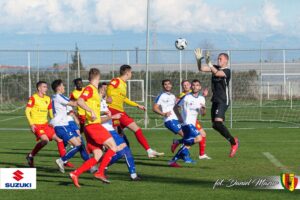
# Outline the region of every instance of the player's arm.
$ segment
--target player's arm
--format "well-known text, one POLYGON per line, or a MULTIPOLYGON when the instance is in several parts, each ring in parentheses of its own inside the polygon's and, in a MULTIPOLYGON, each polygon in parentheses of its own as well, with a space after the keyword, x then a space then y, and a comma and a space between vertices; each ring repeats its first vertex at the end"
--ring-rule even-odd
POLYGON ((68 115, 69 115, 73 118, 76 123, 77 124, 78 124, 79 126, 80 122, 78 118, 75 114, 73 110, 69 112, 68 115))
POLYGON ((195 55, 197 63, 198 69, 199 71, 204 72, 211 72, 211 70, 209 66, 204 66, 202 65, 202 61, 204 58, 202 54, 202 49, 198 48, 194 50, 195 55))
POLYGON ((144 110, 145 112, 146 108, 142 105, 140 105, 133 101, 132 101, 126 97, 124 100, 124 104, 125 103, 129 105, 134 107, 138 107, 140 110, 144 110))
POLYGON ((48 106, 48 112, 50 119, 53 119, 54 115, 53 117, 52 103, 52 100, 50 100, 50 102, 48 106))
POLYGON ((122 114, 120 113, 116 113, 118 114, 112 115, 101 116, 101 123, 104 123, 113 119, 120 119, 122 114))
POLYGON ((33 108, 35 101, 34 103, 34 98, 32 97, 30 97, 25 110, 26 117, 31 128, 31 131, 34 132, 35 130, 35 128, 32 117, 31 118, 31 114, 32 106, 33 108))
POLYGON ((180 123, 184 122, 183 121, 182 117, 179 111, 180 107, 178 104, 176 104, 173 109, 175 114, 176 114, 177 117, 180 123))
POLYGON ((200 110, 201 115, 204 116, 206 115, 206 107, 204 106, 202 106, 200 110))
POLYGON ((158 114, 164 117, 166 117, 170 116, 171 112, 167 112, 165 113, 161 111, 160 106, 159 104, 155 103, 153 106, 153 111, 158 114))

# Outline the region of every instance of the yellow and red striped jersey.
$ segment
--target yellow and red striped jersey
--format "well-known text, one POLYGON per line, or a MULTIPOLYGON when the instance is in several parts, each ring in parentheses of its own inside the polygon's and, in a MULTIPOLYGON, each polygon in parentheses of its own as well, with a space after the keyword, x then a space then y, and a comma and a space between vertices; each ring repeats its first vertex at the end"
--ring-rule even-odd
MULTIPOLYGON (((82 90, 76 90, 78 89, 73 90, 70 95, 70 100, 76 100, 74 101, 78 100, 78 99, 81 95, 85 88, 80 89, 82 90)), ((79 106, 77 106, 77 111, 78 115, 85 115, 85 111, 79 106)))

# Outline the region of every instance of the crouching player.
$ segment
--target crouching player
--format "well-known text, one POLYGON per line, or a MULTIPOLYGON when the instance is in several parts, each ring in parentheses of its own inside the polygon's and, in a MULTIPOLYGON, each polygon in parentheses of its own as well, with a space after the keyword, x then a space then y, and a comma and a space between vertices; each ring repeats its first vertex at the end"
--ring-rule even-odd
POLYGON ((48 123, 48 113, 50 116, 50 118, 53 118, 52 111, 52 106, 50 97, 46 95, 48 88, 46 81, 40 81, 36 84, 37 92, 30 97, 25 110, 26 116, 32 131, 35 135, 38 142, 35 146, 33 150, 28 154, 26 158, 29 166, 34 168, 34 157, 43 147, 47 145, 49 141, 55 140, 57 143, 57 145, 60 156, 64 156, 66 152, 64 146, 63 142, 60 138, 56 136, 54 129, 48 123))
POLYGON ((64 165, 71 158, 78 152, 80 152, 83 159, 88 161, 89 157, 84 146, 81 141, 81 138, 76 131, 73 131, 69 125, 67 107, 70 106, 77 106, 77 102, 71 101, 67 97, 63 95, 65 91, 64 86, 62 80, 59 79, 52 82, 51 86, 55 93, 52 97, 53 113, 54 117, 51 121, 51 123, 54 127, 57 136, 61 138, 65 143, 69 143, 72 147, 65 155, 55 161, 58 166, 60 171, 63 173, 65 172, 64 165))
POLYGON ((106 96, 107 84, 105 83, 100 83, 99 86, 99 92, 102 97, 101 102, 101 121, 104 128, 108 130, 111 134, 115 141, 117 146, 117 150, 116 155, 113 156, 111 161, 109 165, 111 165, 118 161, 120 159, 124 157, 129 171, 131 180, 135 181, 139 181, 140 179, 141 178, 137 176, 135 166, 134 159, 132 153, 130 149, 127 145, 123 137, 118 134, 114 128, 112 124, 112 119, 118 119, 120 118, 122 114, 120 113, 111 116, 111 113, 106 102, 106 96))
POLYGON ((177 104, 174 108, 174 112, 175 112, 180 122, 182 122, 182 130, 184 134, 183 139, 183 144, 171 161, 168 163, 172 167, 181 167, 176 163, 178 159, 183 159, 186 163, 189 159, 191 163, 194 162, 190 157, 188 149, 194 144, 200 142, 202 138, 200 133, 195 126, 198 115, 200 113, 204 116, 206 111, 205 108, 205 99, 201 94, 200 96, 201 85, 199 80, 193 80, 191 88, 192 88, 192 92, 184 96, 177 104), (181 108, 181 115, 179 112, 179 108, 181 108))

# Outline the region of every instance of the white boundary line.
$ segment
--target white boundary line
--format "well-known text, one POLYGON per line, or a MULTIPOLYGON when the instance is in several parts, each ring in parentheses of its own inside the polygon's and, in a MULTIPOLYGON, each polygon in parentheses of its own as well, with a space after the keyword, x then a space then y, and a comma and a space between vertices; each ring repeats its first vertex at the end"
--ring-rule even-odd
POLYGON ((22 118, 26 116, 16 116, 18 117, 13 117, 0 120, 0 122, 8 121, 11 120, 19 118, 22 118))
POLYGON ((262 152, 262 153, 270 162, 281 170, 281 171, 286 172, 291 172, 288 168, 283 165, 276 157, 269 152, 262 152))

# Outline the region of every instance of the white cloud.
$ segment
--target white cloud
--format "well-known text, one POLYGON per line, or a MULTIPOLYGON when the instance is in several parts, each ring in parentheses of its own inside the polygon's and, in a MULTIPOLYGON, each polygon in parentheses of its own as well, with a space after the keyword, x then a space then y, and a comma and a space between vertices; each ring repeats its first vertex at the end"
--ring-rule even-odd
MULTIPOLYGON (((141 32, 146 30, 146 0, 63 0, 0 0, 0 20, 1 32, 36 33, 52 32, 59 33, 79 32, 86 33, 106 34, 116 30, 141 32)), ((279 19, 279 11, 272 2, 266 1, 258 15, 251 13, 245 8, 232 12, 216 5, 212 6, 203 0, 152 0, 151 9, 151 20, 156 26, 158 32, 186 33, 205 32, 245 33, 250 33, 269 29, 273 30, 282 28, 283 24, 279 19)))

